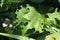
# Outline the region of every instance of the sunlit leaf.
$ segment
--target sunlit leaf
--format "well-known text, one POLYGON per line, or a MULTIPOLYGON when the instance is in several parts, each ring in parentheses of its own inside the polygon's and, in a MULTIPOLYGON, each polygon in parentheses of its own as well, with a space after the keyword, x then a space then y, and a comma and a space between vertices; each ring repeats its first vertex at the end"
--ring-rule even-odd
POLYGON ((55 40, 54 37, 53 37, 49 35, 47 36, 46 36, 45 40, 55 40))
POLYGON ((54 19, 56 19, 60 20, 59 16, 60 18, 60 13, 59 11, 58 13, 56 8, 55 12, 46 14, 49 16, 49 20, 55 24, 56 24, 56 20, 54 19))
POLYGON ((29 8, 30 12, 29 10, 28 14, 27 14, 23 17, 27 19, 31 21, 29 22, 28 23, 28 24, 26 28, 26 30, 30 29, 35 28, 35 31, 39 31, 41 34, 42 31, 45 19, 44 15, 37 12, 35 8, 31 6, 28 6, 27 4, 27 8, 29 8))
POLYGON ((48 35, 46 39, 51 40, 49 39, 54 40, 60 40, 60 31, 58 32, 54 32, 56 33, 50 34, 49 37, 48 35))
POLYGON ((12 38, 22 40, 36 40, 34 39, 22 36, 12 34, 0 33, 0 35, 6 36, 12 38))
POLYGON ((7 2, 14 2, 18 3, 19 2, 23 2, 25 0, 7 0, 7 2))
POLYGON ((23 7, 18 11, 16 11, 17 19, 18 22, 26 21, 26 20, 23 16, 28 13, 28 9, 23 7))

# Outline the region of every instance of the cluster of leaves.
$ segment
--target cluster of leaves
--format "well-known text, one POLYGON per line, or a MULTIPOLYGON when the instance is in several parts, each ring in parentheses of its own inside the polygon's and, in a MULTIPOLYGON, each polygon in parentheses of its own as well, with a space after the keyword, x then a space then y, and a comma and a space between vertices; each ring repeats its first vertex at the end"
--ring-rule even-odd
POLYGON ((0 35, 4 35, 0 37, 1 39, 2 40, 3 40, 6 38, 7 40, 16 40, 14 39, 18 40, 16 39, 21 40, 60 40, 60 17, 59 19, 60 15, 60 9, 59 11, 60 7, 60 0, 52 0, 54 1, 50 0, 0 0, 0 27, 1 25, 0 30, 0 35), (10 28, 9 25, 9 24, 13 24, 12 25, 10 28), (2 37, 5 36, 10 37, 8 39, 6 37, 2 37), (3 25, 4 22, 6 24, 3 25), (8 26, 4 25, 7 24, 8 26))

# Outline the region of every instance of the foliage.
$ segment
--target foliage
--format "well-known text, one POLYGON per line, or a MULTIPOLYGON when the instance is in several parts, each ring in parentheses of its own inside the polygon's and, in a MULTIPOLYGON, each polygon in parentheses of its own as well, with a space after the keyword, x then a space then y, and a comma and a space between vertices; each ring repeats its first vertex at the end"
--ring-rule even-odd
POLYGON ((10 40, 60 40, 60 17, 59 19, 60 15, 60 0, 0 0, 0 35, 4 35, 2 36, 0 36, 0 40, 5 40, 3 39, 10 40), (6 38, 7 37, 9 38, 6 38))

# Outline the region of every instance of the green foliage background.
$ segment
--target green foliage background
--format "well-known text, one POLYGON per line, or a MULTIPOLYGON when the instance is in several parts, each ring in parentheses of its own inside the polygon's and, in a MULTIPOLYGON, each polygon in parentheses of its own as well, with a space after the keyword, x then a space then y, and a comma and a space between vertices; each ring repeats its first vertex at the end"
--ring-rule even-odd
POLYGON ((0 0, 0 40, 60 40, 60 0, 0 0), (3 23, 9 24, 7 25, 9 26, 3 27, 4 26, 3 23), (12 24, 12 27, 9 27, 10 24, 12 24), (7 17, 7 21, 6 19, 7 17))

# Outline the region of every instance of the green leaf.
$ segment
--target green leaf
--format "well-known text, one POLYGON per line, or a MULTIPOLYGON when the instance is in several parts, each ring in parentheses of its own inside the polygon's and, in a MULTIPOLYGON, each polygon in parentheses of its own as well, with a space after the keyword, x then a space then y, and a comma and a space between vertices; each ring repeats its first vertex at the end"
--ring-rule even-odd
POLYGON ((56 8, 55 12, 46 14, 49 16, 49 20, 54 24, 56 25, 56 20, 54 19, 56 19, 60 20, 59 16, 60 18, 60 13, 59 11, 58 13, 56 8))
POLYGON ((45 36, 45 35, 42 36, 37 38, 36 40, 44 40, 45 36))
POLYGON ((5 0, 1 0, 0 6, 2 7, 4 3, 5 0))
POLYGON ((60 3, 60 0, 57 1, 60 3))
POLYGON ((60 32, 57 32, 51 35, 57 40, 60 40, 60 32))
POLYGON ((37 3, 41 3, 46 0, 30 0, 33 2, 37 3))
POLYGON ((19 23, 22 22, 26 21, 26 20, 23 16, 28 13, 28 9, 23 7, 20 7, 22 8, 18 11, 16 11, 17 19, 16 21, 19 23))
POLYGON ((23 2, 25 0, 7 0, 7 2, 23 2))
POLYGON ((36 40, 34 39, 22 36, 12 34, 0 33, 0 35, 6 36, 12 38, 22 40, 36 40))
POLYGON ((56 40, 60 40, 60 30, 59 32, 55 32, 55 33, 48 35, 54 38, 56 40))
POLYGON ((47 35, 45 39, 46 40, 55 40, 55 38, 50 35, 47 35))
POLYGON ((29 24, 26 26, 26 31, 29 29, 35 28, 35 31, 39 31, 40 33, 44 31, 42 31, 44 24, 45 18, 43 14, 38 13, 34 7, 27 5, 27 9, 28 7, 30 11, 29 10, 28 14, 27 14, 23 17, 27 19, 31 21, 27 23, 29 24))
MULTIPOLYGON (((15 27, 15 29, 17 25, 19 25, 19 27, 22 27, 23 28, 22 31, 22 34, 24 34, 24 31, 23 30, 25 30, 25 28, 24 24, 22 25, 20 25, 19 24, 22 22, 25 23, 29 21, 23 17, 24 15, 28 13, 28 9, 26 7, 22 7, 21 5, 21 8, 18 12, 17 10, 15 14, 17 15, 16 19, 17 17, 16 21, 13 22, 16 23, 17 22, 18 23, 15 27)), ((21 31, 21 30, 20 29, 20 31, 21 31)))
POLYGON ((48 35, 47 31, 46 33, 43 33, 42 36, 41 36, 35 39, 38 40, 45 40, 46 35, 48 35))

